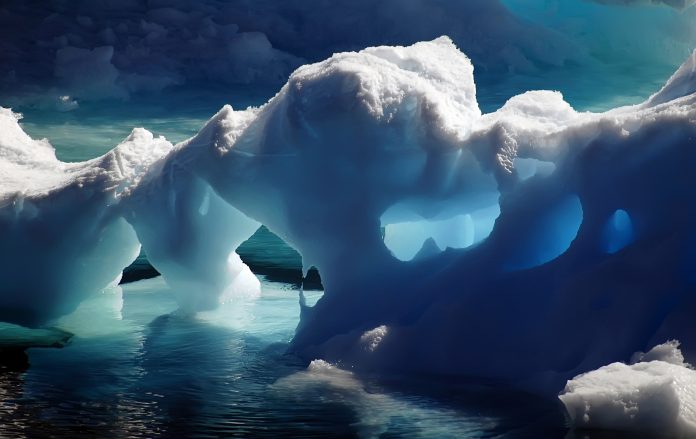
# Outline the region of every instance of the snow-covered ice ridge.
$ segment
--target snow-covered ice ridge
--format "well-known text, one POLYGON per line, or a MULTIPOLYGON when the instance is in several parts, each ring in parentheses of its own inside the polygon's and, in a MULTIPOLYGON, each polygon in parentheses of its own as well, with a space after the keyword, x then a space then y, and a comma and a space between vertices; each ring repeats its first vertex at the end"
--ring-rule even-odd
POLYGON ((115 282, 143 245, 150 260, 177 292, 181 308, 193 312, 212 308, 234 294, 258 294, 258 281, 233 251, 263 223, 301 253, 305 267, 318 267, 327 293, 314 307, 305 307, 292 346, 301 356, 351 364, 357 369, 391 370, 486 377, 539 392, 558 392, 570 377, 628 357, 668 339, 680 339, 687 360, 696 353, 693 323, 696 203, 693 187, 696 162, 696 52, 659 92, 642 104, 601 113, 578 113, 555 91, 532 91, 514 97, 495 113, 482 114, 477 105, 472 63, 447 37, 406 47, 379 47, 335 55, 325 61, 298 68, 274 98, 261 107, 237 111, 226 105, 193 137, 175 146, 139 128, 107 155, 79 164, 60 163, 46 140, 31 140, 21 129, 17 115, 8 110, 0 111, 0 320, 38 326, 74 310, 84 298, 115 282), (406 251, 393 242, 419 249, 406 251))

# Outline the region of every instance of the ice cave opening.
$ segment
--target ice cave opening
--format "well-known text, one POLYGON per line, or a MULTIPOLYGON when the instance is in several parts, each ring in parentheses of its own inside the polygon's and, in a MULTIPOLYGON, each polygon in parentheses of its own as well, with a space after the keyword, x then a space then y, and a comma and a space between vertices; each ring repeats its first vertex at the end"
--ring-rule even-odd
POLYGON ((403 213, 399 220, 388 220, 394 215, 388 211, 382 215, 381 220, 384 244, 397 259, 403 262, 433 256, 447 249, 465 249, 482 241, 489 236, 500 213, 500 206, 495 204, 488 207, 477 209, 469 213, 460 213, 455 215, 431 218, 424 218, 415 212, 403 213))

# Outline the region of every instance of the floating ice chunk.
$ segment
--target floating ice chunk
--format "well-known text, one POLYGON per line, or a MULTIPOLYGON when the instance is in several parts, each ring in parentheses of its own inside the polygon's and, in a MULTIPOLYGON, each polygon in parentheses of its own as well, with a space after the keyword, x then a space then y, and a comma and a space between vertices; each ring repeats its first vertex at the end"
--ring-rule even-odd
POLYGON ((567 410, 572 426, 578 428, 592 428, 614 430, 648 432, 677 437, 692 437, 696 432, 696 372, 683 362, 676 342, 669 342, 654 348, 642 357, 639 362, 632 365, 614 363, 576 377, 569 381, 560 397, 567 410))
POLYGON ((62 95, 57 98, 57 102, 56 106, 58 111, 65 112, 74 110, 79 107, 78 101, 72 98, 68 95, 62 95))

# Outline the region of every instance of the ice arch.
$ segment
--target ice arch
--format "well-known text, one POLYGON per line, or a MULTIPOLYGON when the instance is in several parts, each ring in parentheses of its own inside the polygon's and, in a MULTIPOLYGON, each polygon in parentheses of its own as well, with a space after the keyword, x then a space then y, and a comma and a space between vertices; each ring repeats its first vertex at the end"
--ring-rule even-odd
POLYGON ((139 241, 169 282, 180 287, 180 304, 190 312, 215 306, 233 286, 253 287, 253 280, 231 252, 262 223, 302 253, 304 266, 318 266, 327 293, 313 308, 305 308, 292 347, 305 358, 323 358, 365 369, 479 376, 538 391, 557 392, 565 379, 639 351, 658 332, 683 340, 687 357, 696 345, 690 326, 673 315, 693 297, 693 282, 684 262, 692 252, 688 244, 696 217, 693 183, 696 101, 690 68, 681 68, 658 94, 643 104, 602 113, 577 113, 557 92, 535 91, 513 97, 495 113, 480 114, 470 61, 446 37, 405 47, 379 47, 341 54, 297 70, 277 95, 263 106, 238 112, 226 105, 193 138, 174 146, 139 129, 106 156, 80 164, 60 163, 47 143, 28 139, 9 110, 0 112, 1 228, 0 250, 7 261, 17 254, 28 263, 34 255, 48 255, 38 265, 18 264, 3 272, 0 306, 9 320, 40 324, 73 308, 85 295, 104 287, 136 255, 139 241), (384 244, 380 229, 382 214, 400 202, 427 219, 456 214, 482 214, 491 233, 478 245, 463 250, 449 249, 425 258, 404 262, 395 259, 384 244), (609 256, 598 248, 607 219, 618 206, 627 206, 636 227, 635 243, 609 256), (515 165, 521 159, 552 163, 555 171, 524 179, 515 165), (365 333, 383 327, 385 335, 373 349, 363 349, 365 333), (31 282, 35 269, 50 274, 41 285, 31 282), (542 250, 543 237, 550 236, 552 251, 542 250), (66 237, 59 246, 41 236, 66 237), (499 202, 499 217, 488 209, 499 202), (55 272, 50 262, 65 264, 55 272), (523 261, 510 271, 509 261, 523 261), (563 225, 556 234, 550 225, 563 225))

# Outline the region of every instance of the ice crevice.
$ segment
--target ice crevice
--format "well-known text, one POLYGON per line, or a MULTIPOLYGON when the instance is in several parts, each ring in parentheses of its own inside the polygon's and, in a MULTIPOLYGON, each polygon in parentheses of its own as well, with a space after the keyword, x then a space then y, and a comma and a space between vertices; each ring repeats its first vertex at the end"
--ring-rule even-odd
POLYGON ((327 293, 314 307, 304 308, 291 348, 308 360, 319 358, 365 370, 479 376, 540 393, 556 394, 570 378, 671 339, 680 339, 686 360, 696 355, 696 338, 686 316, 694 307, 694 191, 696 105, 695 52, 658 93, 639 105, 598 113, 577 112, 554 91, 531 91, 512 98, 497 112, 482 114, 477 103, 472 64, 447 37, 403 47, 379 47, 334 55, 323 62, 299 67, 268 104, 240 111, 225 105, 194 137, 175 145, 138 128, 109 154, 87 162, 71 164, 58 161, 48 141, 29 139, 11 110, 0 110, 0 280, 0 320, 37 327, 75 309, 83 299, 112 283, 143 246, 150 260, 176 292, 181 308, 189 312, 211 309, 235 294, 258 294, 259 282, 233 251, 263 224, 300 252, 304 265, 318 267, 327 293), (386 236, 415 218, 424 222, 408 251, 394 250, 386 236))

